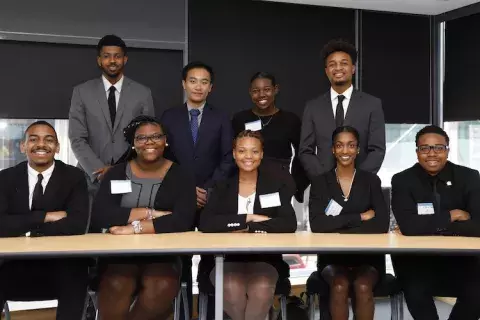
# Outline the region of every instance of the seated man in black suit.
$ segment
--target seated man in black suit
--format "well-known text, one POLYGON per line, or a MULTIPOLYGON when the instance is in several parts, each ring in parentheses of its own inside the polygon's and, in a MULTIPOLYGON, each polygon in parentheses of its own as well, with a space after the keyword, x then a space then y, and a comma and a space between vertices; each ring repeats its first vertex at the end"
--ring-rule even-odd
MULTIPOLYGON (((480 176, 478 171, 451 163, 447 160, 449 151, 449 136, 438 126, 427 126, 417 133, 416 140, 418 164, 392 177, 392 209, 398 223, 401 233, 407 236, 463 236, 480 237, 480 176)), ((419 255, 391 255, 396 274, 401 283, 409 311, 415 320, 439 320, 433 297, 446 286, 449 294, 458 298, 448 320, 477 320, 480 316, 480 305, 477 300, 480 293, 480 266, 476 257, 471 256, 419 255)))
MULTIPOLYGON (((55 129, 46 121, 38 121, 27 127, 24 140, 21 144, 21 151, 27 155, 27 161, 0 172, 0 237, 39 236, 51 236, 84 234, 87 228, 89 204, 87 186, 83 172, 79 169, 54 159, 55 153, 59 153, 59 145, 55 129)), ((39 259, 37 260, 8 260, 0 265, 0 303, 3 307, 5 300, 33 300, 58 299, 57 320, 82 320, 88 282, 88 262, 84 259, 39 259)))

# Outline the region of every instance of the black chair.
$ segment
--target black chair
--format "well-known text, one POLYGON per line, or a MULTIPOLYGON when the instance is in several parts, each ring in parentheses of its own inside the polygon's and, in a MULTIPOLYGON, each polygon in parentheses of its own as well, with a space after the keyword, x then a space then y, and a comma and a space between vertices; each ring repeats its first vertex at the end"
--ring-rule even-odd
MULTIPOLYGON (((315 316, 315 306, 316 296, 319 300, 320 314, 320 320, 330 320, 331 318, 329 310, 329 293, 330 289, 327 283, 321 277, 317 271, 311 274, 307 281, 306 287, 308 299, 309 320, 314 320, 315 316)), ((380 280, 380 281, 376 286, 374 292, 374 297, 390 297, 391 307, 391 320, 403 320, 403 294, 400 286, 396 278, 390 274, 385 274, 380 280)))
MULTIPOLYGON (((207 313, 208 301, 209 297, 214 297, 215 293, 215 289, 208 276, 199 274, 198 279, 198 284, 199 294, 198 298, 199 310, 199 320, 207 320, 207 313)), ((280 295, 280 314, 282 320, 287 320, 287 297, 289 296, 291 289, 291 284, 288 278, 283 279, 279 279, 276 285, 275 295, 280 295)))

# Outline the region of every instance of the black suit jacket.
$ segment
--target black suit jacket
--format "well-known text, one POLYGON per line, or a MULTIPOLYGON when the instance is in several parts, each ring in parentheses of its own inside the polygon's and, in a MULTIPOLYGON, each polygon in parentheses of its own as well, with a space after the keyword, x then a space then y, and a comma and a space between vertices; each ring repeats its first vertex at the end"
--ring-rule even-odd
POLYGON ((29 207, 29 190, 27 165, 26 161, 0 172, 0 237, 6 237, 24 236, 28 231, 35 235, 43 235, 48 236, 84 234, 86 232, 89 214, 89 201, 86 181, 84 173, 79 169, 56 160, 55 167, 44 192, 43 203, 43 210, 31 211, 29 207), (55 222, 44 223, 46 212, 67 211, 67 217, 55 222))
MULTIPOLYGON (((173 213, 156 219, 153 222, 156 233, 162 233, 183 232, 192 230, 194 223, 194 218, 196 207, 196 197, 195 184, 192 177, 184 173, 182 167, 174 163, 170 168, 164 178, 155 196, 154 209, 164 211, 170 211, 173 213)), ((92 211, 92 232, 99 232, 103 229, 107 229, 113 226, 123 226, 128 224, 131 208, 121 207, 122 194, 111 194, 111 180, 127 180, 126 171, 127 161, 115 166, 108 171, 101 183, 100 188, 95 198, 92 211)))
MULTIPOLYGON (((337 181, 335 171, 332 170, 314 179, 312 183, 311 188, 309 209, 310 215, 310 225, 312 232, 334 233, 369 234, 388 233, 390 217, 381 187, 381 183, 379 177, 375 174, 361 170, 357 170, 352 186, 349 199, 346 203, 343 198, 341 188, 337 181), (344 208, 338 216, 326 216, 325 209, 332 198, 334 200, 344 208), (361 221, 360 214, 371 209, 375 210, 375 217, 367 221, 361 221)), ((323 254, 318 256, 317 263, 320 272, 326 265, 335 264, 351 267, 358 266, 365 264, 375 267, 380 275, 385 273, 385 260, 384 255, 373 254, 351 255, 327 255, 323 254)))
POLYGON ((227 115, 207 103, 204 107, 200 125, 197 143, 194 145, 191 132, 189 120, 188 110, 186 105, 169 109, 164 112, 161 118, 161 122, 164 126, 167 134, 167 141, 169 145, 165 151, 165 157, 180 164, 184 170, 187 170, 195 176, 196 186, 204 188, 212 188, 216 181, 228 178, 234 166, 232 154, 232 150, 233 132, 230 120, 227 115))
MULTIPOLYGON (((219 183, 215 187, 208 202, 200 216, 199 230, 203 232, 229 232, 239 230, 243 230, 249 227, 249 232, 254 233, 291 233, 296 231, 297 225, 295 213, 291 204, 291 200, 293 193, 285 183, 263 172, 258 175, 257 181, 256 194, 254 204, 254 213, 271 217, 270 220, 263 222, 254 222, 246 223, 246 215, 238 215, 239 176, 235 175, 227 180, 219 183), (259 196, 273 193, 279 192, 281 207, 262 208, 259 200, 259 196)), ((281 254, 263 255, 242 255, 228 256, 226 261, 263 261, 272 264, 277 270, 281 278, 288 276, 288 265, 285 267, 281 254)), ((213 261, 205 262, 202 257, 203 264, 201 270, 209 269, 213 268, 213 261), (208 268, 204 264, 209 264, 208 268)))
MULTIPOLYGON (((332 134, 336 127, 330 93, 329 91, 323 95, 307 103, 303 116, 299 153, 300 159, 310 179, 329 171, 335 167, 335 160, 332 154, 332 134)), ((386 149, 385 132, 385 123, 381 100, 366 93, 354 90, 345 116, 344 125, 348 125, 357 129, 360 135, 360 152, 356 160, 357 167, 363 170, 375 173, 379 171, 384 158, 386 149)))
POLYGON ((480 237, 480 177, 478 171, 448 162, 443 170, 435 177, 430 176, 418 163, 410 168, 398 173, 392 177, 392 209, 402 234, 409 236, 434 235, 451 235, 480 237), (422 203, 434 203, 433 183, 436 183, 437 191, 440 196, 440 205, 433 215, 418 215, 417 204, 422 203), (459 209, 469 212, 471 220, 451 222, 450 210, 459 209))

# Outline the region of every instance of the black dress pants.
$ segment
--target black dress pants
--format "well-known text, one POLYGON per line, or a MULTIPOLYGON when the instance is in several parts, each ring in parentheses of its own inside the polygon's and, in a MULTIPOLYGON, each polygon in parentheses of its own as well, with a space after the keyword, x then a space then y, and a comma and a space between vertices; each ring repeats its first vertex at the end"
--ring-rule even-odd
POLYGON ((58 299, 58 304, 56 318, 58 320, 81 320, 84 312, 87 292, 88 280, 88 267, 89 263, 88 259, 49 259, 47 260, 21 260, 5 261, 0 267, 0 302, 2 305, 8 300, 19 301, 26 301, 49 300, 58 299))
POLYGON ((406 302, 411 315, 416 320, 438 320, 439 318, 434 301, 433 297, 438 296, 442 296, 457 297, 457 301, 452 310, 449 320, 478 320, 480 317, 480 305, 479 301, 480 291, 480 265, 477 257, 457 256, 431 256, 409 255, 392 255, 392 260, 396 275, 400 282, 403 289, 406 302))

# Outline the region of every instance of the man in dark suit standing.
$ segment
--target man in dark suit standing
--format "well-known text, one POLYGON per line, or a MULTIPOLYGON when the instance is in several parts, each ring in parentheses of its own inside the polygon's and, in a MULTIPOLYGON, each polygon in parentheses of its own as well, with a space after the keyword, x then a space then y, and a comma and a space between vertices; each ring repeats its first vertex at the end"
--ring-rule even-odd
MULTIPOLYGON (((88 216, 88 192, 84 174, 81 170, 54 159, 54 155, 60 151, 55 129, 46 121, 39 121, 30 125, 25 132, 25 137, 21 144, 21 151, 27 155, 27 161, 0 172, 0 237, 39 236, 77 235, 86 233, 88 216)), ((43 300, 58 299, 57 320, 81 320, 83 315, 88 283, 88 261, 83 259, 71 259, 8 260, 0 265, 0 303, 3 307, 5 300, 43 300)))
POLYGON ((359 146, 360 150, 356 163, 359 168, 374 173, 378 173, 384 158, 386 149, 384 116, 380 99, 363 92, 354 90, 352 83, 357 55, 355 47, 348 43, 341 40, 333 40, 326 44, 322 51, 322 55, 325 65, 325 72, 331 84, 331 90, 306 104, 303 117, 299 151, 300 159, 310 179, 331 170, 336 165, 331 150, 331 136, 336 127, 344 125, 351 126, 358 130, 360 137, 359 146))
POLYGON ((97 46, 97 63, 102 72, 102 77, 88 81, 75 87, 73 91, 69 116, 69 136, 72 149, 78 161, 79 167, 83 169, 88 177, 90 196, 94 195, 99 186, 99 182, 107 171, 128 149, 128 145, 123 136, 123 129, 129 124, 132 119, 141 114, 154 115, 153 101, 150 89, 124 76, 124 68, 128 60, 126 45, 122 39, 114 35, 107 35, 100 40, 97 46))
MULTIPOLYGON (((182 84, 188 101, 183 105, 166 110, 161 117, 161 122, 165 127, 169 144, 165 151, 165 157, 182 165, 182 167, 190 170, 196 181, 197 205, 198 210, 196 221, 198 222, 200 212, 206 203, 208 189, 212 188, 216 182, 227 178, 231 173, 234 167, 232 151, 233 131, 230 120, 227 114, 207 103, 207 98, 212 89, 214 78, 214 73, 211 67, 201 62, 192 62, 185 66, 182 72, 183 79, 182 84)), ((183 270, 182 281, 188 281, 189 303, 192 307, 192 287, 191 258, 187 257, 183 262, 183 270)))

